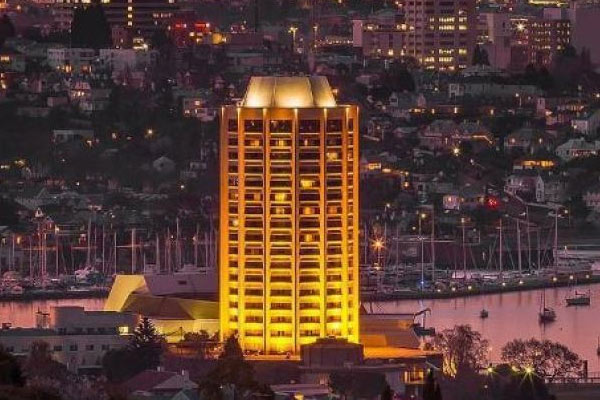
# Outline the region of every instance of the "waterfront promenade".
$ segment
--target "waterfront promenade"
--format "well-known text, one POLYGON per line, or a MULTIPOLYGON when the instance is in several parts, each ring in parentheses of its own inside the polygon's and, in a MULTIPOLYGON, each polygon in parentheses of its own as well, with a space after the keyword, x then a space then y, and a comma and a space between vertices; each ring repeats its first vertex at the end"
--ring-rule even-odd
POLYGON ((502 283, 486 284, 481 284, 457 281, 456 285, 446 289, 426 290, 422 291, 416 290, 406 290, 388 293, 380 291, 375 293, 362 293, 360 298, 364 301, 382 301, 405 300, 434 299, 447 299, 490 294, 506 293, 551 288, 556 288, 572 286, 581 286, 596 283, 600 283, 600 275, 588 274, 577 278, 569 276, 545 277, 525 278, 517 280, 506 281, 502 283))

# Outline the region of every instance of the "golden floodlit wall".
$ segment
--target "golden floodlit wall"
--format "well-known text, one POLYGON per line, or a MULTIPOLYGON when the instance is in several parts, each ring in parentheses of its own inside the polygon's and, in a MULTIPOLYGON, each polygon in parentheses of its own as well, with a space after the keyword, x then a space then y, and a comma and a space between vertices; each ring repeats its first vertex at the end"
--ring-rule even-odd
POLYGON ((297 353, 302 344, 312 343, 319 337, 336 336, 358 343, 359 273, 358 266, 359 158, 358 107, 337 104, 328 83, 324 77, 260 77, 251 79, 246 96, 239 106, 229 106, 222 109, 220 159, 220 331, 223 338, 236 333, 243 349, 268 353, 297 353))

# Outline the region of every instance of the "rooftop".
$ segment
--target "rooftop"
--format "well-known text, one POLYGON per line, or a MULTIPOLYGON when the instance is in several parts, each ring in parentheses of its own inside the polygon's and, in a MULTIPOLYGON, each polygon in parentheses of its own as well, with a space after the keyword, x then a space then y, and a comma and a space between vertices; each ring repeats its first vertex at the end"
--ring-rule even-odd
POLYGON ((241 103, 242 107, 258 108, 267 107, 292 108, 309 108, 334 107, 337 105, 332 91, 326 78, 322 76, 312 76, 308 77, 251 77, 247 91, 241 103))

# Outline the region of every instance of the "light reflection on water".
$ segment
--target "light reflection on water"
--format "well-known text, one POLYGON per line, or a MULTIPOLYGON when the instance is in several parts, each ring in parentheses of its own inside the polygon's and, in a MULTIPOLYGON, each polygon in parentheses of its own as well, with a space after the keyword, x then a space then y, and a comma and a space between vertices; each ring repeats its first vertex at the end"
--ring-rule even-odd
MULTIPOLYGON (((554 323, 539 325, 538 318, 542 291, 538 290, 450 299, 420 300, 410 300, 379 302, 373 303, 373 312, 400 313, 412 313, 428 307, 433 311, 427 315, 426 324, 439 330, 459 324, 469 324, 490 341, 492 362, 500 361, 500 350, 505 343, 515 338, 545 338, 563 343, 579 354, 583 358, 589 360, 589 371, 600 371, 600 357, 595 353, 600 333, 600 283, 587 286, 579 286, 578 291, 591 290, 591 306, 583 307, 566 307, 565 298, 573 290, 568 288, 546 289, 546 304, 556 310, 557 319, 554 323), (489 318, 480 320, 479 315, 482 308, 489 310, 489 318)), ((33 327, 35 323, 35 314, 38 310, 49 311, 52 306, 77 305, 83 306, 88 310, 102 310, 105 299, 89 299, 41 300, 26 302, 0 302, 0 322, 10 322, 13 327, 33 327)))
POLYGON ((573 290, 568 288, 546 289, 546 305, 554 308, 558 316, 555 322, 544 325, 539 324, 538 319, 542 291, 538 290, 450 299, 390 301, 373 303, 373 312, 398 313, 412 313, 428 307, 433 311, 427 315, 426 325, 434 327, 438 330, 451 327, 457 324, 469 324, 491 342, 491 361, 499 362, 502 345, 515 338, 527 339, 533 337, 561 342, 576 352, 584 359, 588 359, 590 371, 600 371, 600 358, 596 353, 600 331, 600 283, 587 286, 579 286, 578 291, 591 290, 591 306, 575 307, 566 307, 565 299, 573 290), (489 318, 481 319, 479 315, 482 308, 489 310, 489 318))
POLYGON ((72 299, 50 300, 39 300, 18 302, 10 301, 0 301, 0 323, 10 322, 13 327, 35 327, 35 313, 39 310, 45 312, 49 312, 51 307, 60 306, 83 306, 86 310, 91 311, 102 310, 104 305, 105 299, 99 298, 94 298, 90 299, 72 299))

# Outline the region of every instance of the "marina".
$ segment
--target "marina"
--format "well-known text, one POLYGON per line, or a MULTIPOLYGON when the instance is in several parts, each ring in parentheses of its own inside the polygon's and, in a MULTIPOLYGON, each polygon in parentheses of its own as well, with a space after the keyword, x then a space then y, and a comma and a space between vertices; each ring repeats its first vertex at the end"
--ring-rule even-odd
MULTIPOLYGON (((546 307, 554 309, 556 316, 555 323, 541 324, 538 318, 543 290, 535 290, 479 295, 456 298, 445 298, 414 300, 380 301, 365 303, 366 309, 382 313, 415 314, 415 322, 421 324, 425 316, 425 327, 421 326, 418 330, 425 335, 461 324, 468 324, 481 333, 490 343, 489 359, 493 362, 499 362, 501 349, 504 344, 516 338, 527 339, 532 337, 568 343, 570 348, 588 361, 590 371, 600 371, 600 356, 597 352, 600 333, 600 322, 597 317, 600 310, 600 284, 581 285, 579 290, 591 294, 590 306, 580 307, 567 306, 566 300, 573 292, 568 286, 545 289, 546 307), (482 314, 483 310, 488 314, 485 318, 482 314)), ((88 310, 102 310, 105 302, 105 298, 84 298, 78 299, 15 301, 0 301, 0 322, 22 327, 35 327, 35 315, 37 311, 47 311, 54 306, 76 305, 83 306, 88 310)))
MULTIPOLYGON (((565 300, 570 294, 571 290, 567 287, 546 289, 546 307, 555 310, 556 320, 552 323, 540 323, 538 316, 543 290, 503 293, 447 299, 408 300, 373 302, 372 307, 375 312, 394 313, 413 313, 417 310, 430 309, 426 317, 426 328, 433 327, 437 331, 453 327, 458 324, 469 324, 490 342, 489 358, 492 363, 501 362, 501 346, 514 339, 528 339, 534 337, 538 339, 547 339, 564 343, 588 362, 590 371, 600 371, 600 356, 597 352, 600 332, 600 322, 597 317, 600 310, 600 284, 590 284, 580 290, 590 290, 591 298, 590 306, 582 307, 568 307, 565 300), (482 308, 488 312, 488 318, 481 318, 482 308)), ((422 323, 422 316, 417 316, 414 321, 422 323)))

